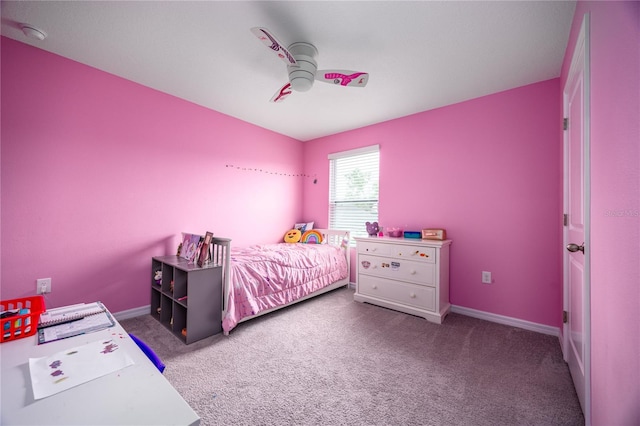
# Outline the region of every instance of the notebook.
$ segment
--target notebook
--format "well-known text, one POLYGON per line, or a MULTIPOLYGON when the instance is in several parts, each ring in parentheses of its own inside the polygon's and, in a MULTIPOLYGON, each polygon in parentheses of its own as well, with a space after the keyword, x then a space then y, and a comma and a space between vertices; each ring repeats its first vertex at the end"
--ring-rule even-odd
POLYGON ((38 338, 39 344, 88 333, 104 329, 115 325, 114 320, 101 302, 93 302, 95 303, 73 305, 60 308, 51 309, 41 314, 38 329, 38 338))
POLYGON ((91 303, 82 303, 75 305, 64 306, 60 308, 49 309, 41 314, 40 315, 40 321, 38 324, 38 328, 44 328, 63 323, 78 320, 90 315, 96 315, 105 311, 105 308, 103 304, 99 302, 95 302, 91 303))

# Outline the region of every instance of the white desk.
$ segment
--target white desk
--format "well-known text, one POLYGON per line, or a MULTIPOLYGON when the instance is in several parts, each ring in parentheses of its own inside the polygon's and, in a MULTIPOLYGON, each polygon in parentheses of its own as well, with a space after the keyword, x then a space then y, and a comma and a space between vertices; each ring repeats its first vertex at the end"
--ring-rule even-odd
POLYGON ((0 424, 5 425, 191 425, 199 425, 200 420, 198 416, 132 340, 117 321, 115 326, 105 330, 39 345, 37 343, 37 335, 0 344, 1 385, 0 402, 0 424), (133 358, 134 364, 115 372, 43 399, 34 400, 30 376, 28 359, 42 357, 105 338, 111 338, 113 333, 123 333, 127 338, 119 339, 118 344, 133 358))

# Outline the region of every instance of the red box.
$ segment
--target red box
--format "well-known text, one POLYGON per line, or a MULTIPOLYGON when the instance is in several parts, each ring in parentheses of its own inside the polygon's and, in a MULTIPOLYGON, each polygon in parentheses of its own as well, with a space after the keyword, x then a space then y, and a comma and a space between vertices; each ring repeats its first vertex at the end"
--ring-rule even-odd
POLYGON ((45 301, 43 296, 35 296, 31 297, 0 301, 0 312, 28 309, 28 313, 21 314, 17 314, 0 319, 0 343, 34 335, 37 330, 40 314, 45 311, 45 301))

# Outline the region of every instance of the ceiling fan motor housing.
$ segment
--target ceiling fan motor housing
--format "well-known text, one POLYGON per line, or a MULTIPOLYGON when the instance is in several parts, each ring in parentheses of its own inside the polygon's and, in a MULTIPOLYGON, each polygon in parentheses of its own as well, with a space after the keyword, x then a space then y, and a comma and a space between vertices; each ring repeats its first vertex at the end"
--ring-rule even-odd
POLYGON ((288 49, 291 54, 295 59, 298 66, 288 66, 289 80, 291 84, 291 88, 297 91, 302 92, 308 91, 312 87, 317 69, 317 65, 315 58, 318 53, 317 49, 312 45, 308 43, 293 43, 288 49))

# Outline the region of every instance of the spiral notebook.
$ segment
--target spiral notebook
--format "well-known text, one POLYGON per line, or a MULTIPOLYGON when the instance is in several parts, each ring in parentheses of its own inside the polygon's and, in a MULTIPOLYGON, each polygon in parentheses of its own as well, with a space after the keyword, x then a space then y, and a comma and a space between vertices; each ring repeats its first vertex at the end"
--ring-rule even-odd
POLYGON ((110 314, 101 302, 93 302, 95 303, 73 305, 49 310, 41 314, 38 329, 38 340, 40 344, 101 330, 116 325, 110 314))
POLYGON ((100 301, 87 304, 85 303, 56 308, 48 310, 41 314, 38 328, 45 328, 51 326, 81 319, 86 316, 99 314, 105 311, 105 308, 100 301))

